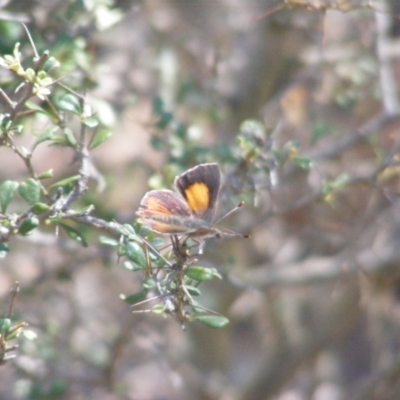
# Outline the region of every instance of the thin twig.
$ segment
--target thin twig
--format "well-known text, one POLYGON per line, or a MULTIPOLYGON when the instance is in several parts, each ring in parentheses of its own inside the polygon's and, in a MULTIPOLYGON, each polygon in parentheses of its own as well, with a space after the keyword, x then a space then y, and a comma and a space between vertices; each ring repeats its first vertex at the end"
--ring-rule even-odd
POLYGON ((388 12, 388 7, 387 0, 381 0, 381 5, 382 9, 381 12, 376 11, 375 14, 377 30, 377 54, 379 62, 379 72, 381 92, 383 105, 385 112, 389 115, 398 115, 400 112, 400 103, 398 97, 398 91, 395 76, 391 62, 389 51, 388 52, 390 39, 389 35, 390 27, 390 16, 388 12))
POLYGON ((392 268, 393 264, 397 265, 397 261, 400 257, 400 249, 389 242, 387 245, 379 249, 365 249, 354 255, 350 258, 344 254, 340 254, 335 257, 331 256, 323 257, 311 257, 303 261, 296 262, 278 265, 273 268, 263 265, 257 268, 252 268, 250 272, 246 271, 241 275, 241 279, 248 285, 258 288, 263 288, 283 286, 303 286, 331 282, 344 277, 347 279, 356 279, 360 273, 371 275, 381 273, 386 269, 392 268))
POLYGON ((20 290, 19 283, 17 280, 14 285, 10 290, 10 297, 8 310, 6 315, 6 319, 7 318, 11 319, 14 309, 14 305, 17 294, 19 291, 20 290))

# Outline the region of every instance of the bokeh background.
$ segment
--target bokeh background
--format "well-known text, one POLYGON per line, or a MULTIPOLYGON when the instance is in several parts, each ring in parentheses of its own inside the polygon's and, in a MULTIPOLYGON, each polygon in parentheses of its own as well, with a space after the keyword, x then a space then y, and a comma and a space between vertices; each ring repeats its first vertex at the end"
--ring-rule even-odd
MULTIPOLYGON (((140 200, 149 187, 172 187, 174 176, 201 162, 219 162, 224 178, 218 212, 220 216, 244 199, 245 206, 221 224, 251 235, 251 239, 232 238, 208 241, 198 263, 218 269, 224 278, 202 285, 201 304, 230 318, 230 325, 216 331, 197 323, 187 323, 184 331, 172 317, 136 313, 118 296, 140 290, 142 277, 123 268, 115 249, 98 244, 102 230, 86 226, 87 248, 44 224, 32 236, 11 238, 9 255, 0 261, 0 303, 6 311, 10 289, 17 279, 22 287, 15 303, 16 315, 39 335, 35 341, 22 341, 14 359, 0 367, 0 399, 255 400, 263 399, 286 400, 396 399, 400 397, 400 266, 399 149, 400 12, 397 0, 214 0, 85 1, 72 0, 0 1, 0 55, 11 54, 16 42, 21 42, 21 52, 28 60, 33 51, 21 23, 25 22, 39 50, 47 49, 62 63, 56 77, 84 96, 100 120, 114 135, 90 154, 96 171, 81 204, 95 206, 94 215, 107 221, 132 223, 140 200), (160 125, 160 114, 172 120, 160 125)), ((36 171, 54 170, 55 181, 76 173, 79 167, 70 149, 44 145, 36 149, 32 161, 36 171)), ((10 148, 2 146, 0 150, 0 181, 27 179, 27 168, 10 148)), ((38 117, 25 121, 24 133, 14 139, 21 147, 33 143, 31 131, 45 129, 49 122, 38 117)), ((1 88, 11 94, 10 75, 4 68, 0 73, 1 88)), ((18 214, 23 206, 17 202, 10 209, 18 214)), ((70 119, 71 130, 78 130, 80 126, 70 119)), ((2 100, 0 112, 7 110, 2 100)))

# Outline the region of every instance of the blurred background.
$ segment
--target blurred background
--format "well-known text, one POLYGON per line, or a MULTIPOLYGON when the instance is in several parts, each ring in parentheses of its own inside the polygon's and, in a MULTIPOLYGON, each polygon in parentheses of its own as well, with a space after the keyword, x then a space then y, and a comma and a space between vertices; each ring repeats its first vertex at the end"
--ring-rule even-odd
MULTIPOLYGON (((140 201, 149 188, 172 188, 174 177, 200 162, 218 162, 224 175, 217 215, 222 215, 241 201, 246 201, 241 210, 222 222, 223 226, 251 235, 251 239, 231 238, 208 240, 198 264, 216 268, 224 279, 202 284, 201 304, 230 318, 230 324, 218 331, 197 323, 187 323, 184 331, 174 318, 144 313, 136 313, 118 296, 140 291, 143 277, 123 268, 115 249, 98 244, 102 230, 84 226, 87 248, 43 223, 32 236, 15 236, 8 242, 9 254, 0 261, 1 312, 7 310, 9 291, 17 279, 21 288, 15 302, 15 312, 39 337, 34 341, 22 341, 14 359, 0 366, 0 399, 254 400, 263 399, 285 400, 400 399, 400 210, 399 195, 400 107, 398 89, 400 74, 400 10, 397 0, 203 0, 151 0, 147 1, 77 0, 4 1, 0 1, 0 56, 11 54, 18 41, 24 64, 32 61, 33 50, 21 22, 26 24, 39 53, 47 49, 61 64, 52 76, 85 97, 103 126, 113 132, 109 140, 89 153, 95 169, 87 191, 76 207, 94 204, 93 215, 104 220, 132 224, 140 201)), ((43 144, 36 148, 31 163, 39 173, 53 168, 54 182, 76 174, 80 168, 71 149, 43 144)), ((0 182, 26 179, 30 173, 17 154, 0 142, 0 182)), ((50 121, 39 115, 24 120, 24 131, 14 139, 19 146, 30 147, 34 140, 31 133, 49 128, 50 121)), ((0 87, 11 96, 16 87, 9 70, 1 68, 0 87)), ((21 213, 27 205, 18 200, 10 206, 10 212, 21 213)), ((72 117, 66 119, 73 132, 80 127, 72 117)), ((3 96, 0 112, 8 110, 3 96)))

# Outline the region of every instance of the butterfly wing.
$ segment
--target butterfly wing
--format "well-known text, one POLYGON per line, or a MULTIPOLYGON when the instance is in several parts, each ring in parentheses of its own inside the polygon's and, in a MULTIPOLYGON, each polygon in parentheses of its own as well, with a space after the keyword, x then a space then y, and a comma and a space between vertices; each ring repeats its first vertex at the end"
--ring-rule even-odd
POLYGON ((188 206, 181 197, 169 190, 151 190, 143 198, 140 204, 139 209, 136 214, 139 218, 138 221, 151 230, 163 234, 179 234, 188 231, 184 223, 183 223, 186 219, 191 217, 191 212, 188 206))
POLYGON ((215 163, 211 163, 207 164, 201 164, 187 171, 175 179, 175 184, 179 191, 185 199, 191 212, 198 218, 203 219, 209 222, 211 221, 214 215, 220 187, 221 175, 219 166, 215 163))

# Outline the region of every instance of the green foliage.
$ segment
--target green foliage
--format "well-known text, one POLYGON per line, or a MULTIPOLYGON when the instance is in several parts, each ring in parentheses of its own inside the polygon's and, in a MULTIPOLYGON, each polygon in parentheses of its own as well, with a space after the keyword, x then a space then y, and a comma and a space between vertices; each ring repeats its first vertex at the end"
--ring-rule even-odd
POLYGON ((191 279, 199 282, 210 281, 214 279, 214 277, 222 278, 221 276, 215 268, 206 268, 199 266, 190 266, 186 269, 185 274, 186 276, 191 279))
POLYGON ((126 296, 125 295, 121 295, 120 298, 124 301, 130 305, 134 305, 145 300, 147 296, 148 292, 148 290, 146 289, 137 293, 126 296))
POLYGON ((84 247, 88 247, 87 241, 86 240, 82 233, 79 230, 67 225, 68 224, 60 223, 58 225, 63 228, 66 233, 67 233, 68 237, 80 243, 84 247))
POLYGON ((29 205, 34 205, 34 204, 39 202, 40 201, 41 189, 39 184, 35 179, 29 178, 26 181, 21 183, 18 188, 21 196, 29 205))
POLYGON ((128 259, 133 263, 134 267, 136 267, 140 269, 145 269, 147 264, 147 260, 145 252, 143 250, 139 244, 134 242, 128 242, 125 247, 125 252, 128 259))
POLYGON ((7 180, 2 183, 0 187, 0 198, 1 210, 4 214, 6 212, 8 207, 12 200, 17 189, 18 189, 19 183, 14 181, 7 180))
MULTIPOLYGON (((90 145, 90 149, 93 149, 99 146, 109 139, 110 138, 112 134, 111 130, 107 129, 103 129, 98 131, 97 131, 93 137, 93 138, 90 145)), ((85 125, 88 126, 87 121, 86 119, 85 121, 85 125)))
POLYGON ((32 233, 33 230, 39 227, 40 223, 38 218, 35 216, 33 216, 22 220, 20 224, 18 229, 18 233, 23 236, 25 236, 32 233))
POLYGON ((150 233, 144 238, 145 231, 136 231, 131 225, 125 225, 120 227, 121 238, 118 242, 110 238, 102 236, 100 239, 101 243, 113 247, 119 245, 119 256, 127 258, 122 265, 129 271, 142 274, 142 290, 128 295, 122 294, 121 299, 135 307, 134 312, 143 312, 150 311, 155 314, 171 314, 183 327, 186 322, 197 321, 214 328, 221 328, 227 324, 228 320, 214 311, 206 310, 193 300, 192 296, 201 296, 199 286, 216 278, 223 279, 216 269, 191 264, 190 257, 187 246, 188 242, 184 240, 180 241, 175 237, 171 237, 172 250, 166 250, 164 241, 150 233), (148 302, 158 302, 153 307, 142 310, 136 308, 142 305, 147 305, 148 302), (148 299, 149 293, 154 295, 148 299))
POLYGON ((19 347, 14 342, 22 333, 24 340, 29 341, 35 340, 37 336, 34 332, 26 329, 28 324, 24 322, 15 323, 13 315, 14 303, 16 296, 19 291, 19 285, 17 282, 10 292, 10 297, 8 306, 8 310, 5 317, 0 318, 0 366, 16 356, 12 353, 19 347))
POLYGON ((222 316, 216 315, 197 315, 192 318, 195 320, 202 323, 207 326, 212 328, 219 329, 224 327, 229 323, 228 319, 222 316))
POLYGON ((9 248, 7 244, 3 243, 0 243, 0 259, 4 259, 8 253, 9 252, 9 248))
MULTIPOLYGON (((73 219, 75 223, 85 223, 86 215, 72 208, 74 203, 82 199, 86 191, 90 172, 82 167, 79 175, 66 176, 56 182, 51 182, 53 170, 37 171, 32 159, 39 146, 57 146, 63 148, 72 148, 78 159, 87 158, 89 150, 102 144, 110 137, 110 130, 102 127, 83 97, 64 85, 59 85, 51 75, 66 63, 61 62, 46 49, 32 59, 26 58, 21 50, 27 48, 17 41, 11 54, 0 54, 0 67, 7 70, 13 77, 0 93, 8 107, 0 116, 0 146, 6 151, 11 151, 25 163, 28 176, 20 180, 6 180, 0 184, 0 201, 2 216, 0 223, 1 234, 0 241, 4 243, 11 240, 14 235, 26 236, 46 227, 51 222, 59 225, 68 237, 87 247, 87 243, 80 226, 75 227, 65 222, 73 219), (21 134, 24 126, 38 115, 47 119, 46 127, 41 131, 35 129, 33 144, 30 149, 18 146, 14 138, 21 134), (71 118, 76 118, 81 125, 79 132, 67 124, 66 114, 71 118), (12 205, 14 214, 6 213, 12 205), (21 198, 26 204, 20 203, 21 198), (44 102, 39 104, 38 99, 44 102), (15 196, 18 190, 19 197, 15 196)), ((9 249, 5 247, 1 257, 5 257, 9 249)), ((31 40, 30 44, 36 54, 36 46, 31 40)))
POLYGON ((69 93, 67 93, 58 100, 58 104, 57 104, 59 109, 64 111, 68 111, 79 116, 80 115, 82 114, 82 105, 80 101, 76 97, 69 93))
POLYGON ((335 178, 330 180, 326 180, 323 185, 322 192, 325 203, 332 204, 334 201, 338 191, 348 186, 351 181, 350 177, 347 173, 343 173, 341 174, 335 178))
POLYGON ((62 398, 67 392, 68 386, 67 382, 61 380, 57 380, 50 383, 49 387, 43 387, 42 381, 38 381, 34 382, 27 394, 26 392, 25 398, 31 400, 40 400, 44 399, 49 400, 56 400, 62 398))

